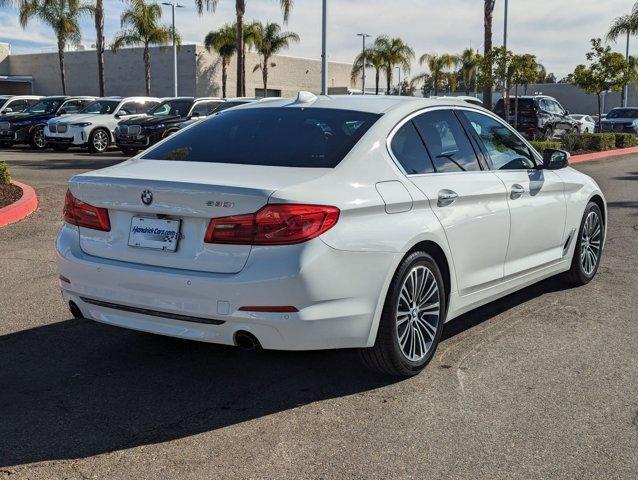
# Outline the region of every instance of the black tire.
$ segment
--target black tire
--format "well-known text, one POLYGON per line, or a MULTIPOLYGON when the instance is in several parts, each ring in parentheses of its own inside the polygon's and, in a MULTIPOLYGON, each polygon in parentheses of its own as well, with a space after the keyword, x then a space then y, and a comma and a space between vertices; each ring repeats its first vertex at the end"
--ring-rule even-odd
MULTIPOLYGON (((570 269, 566 274, 567 281, 573 285, 578 286, 582 286, 588 284, 595 276, 599 267, 602 254, 602 246, 604 242, 605 228, 602 212, 597 204, 590 201, 585 210, 577 236, 575 239, 576 243, 570 269), (587 249, 587 245, 593 245, 595 241, 598 241, 598 252, 597 257, 593 265, 593 270, 587 272, 583 264, 583 249, 587 249), (600 235, 597 239, 592 235, 587 235, 593 232, 587 232, 588 228, 587 220, 591 213, 597 216, 600 227, 600 235)), ((589 247, 591 251, 595 251, 593 247, 589 247)))
POLYGON ((43 127, 41 126, 37 126, 32 131, 29 136, 29 144, 33 149, 38 150, 44 150, 47 146, 46 139, 45 141, 43 127))
POLYGON ((98 154, 106 152, 111 143, 110 134, 106 129, 101 128, 97 128, 91 132, 88 142, 88 148, 91 153, 98 154))
POLYGON ((139 152, 139 150, 134 148, 121 148, 121 150, 125 155, 134 156, 139 152))
POLYGON ((401 263, 396 272, 388 290, 374 346, 359 350, 360 358, 366 366, 381 373, 394 376, 405 377, 416 375, 426 366, 434 354, 440 339, 447 309, 445 286, 437 263, 428 253, 421 251, 416 251, 407 256, 401 263), (423 357, 416 361, 412 361, 403 353, 399 340, 399 328, 396 313, 401 301, 400 297, 404 282, 415 267, 424 267, 431 273, 438 288, 438 294, 439 316, 434 335, 430 335, 430 346, 423 357))
POLYGON ((64 152, 68 150, 69 149, 69 145, 54 144, 50 147, 55 151, 60 152, 64 152))

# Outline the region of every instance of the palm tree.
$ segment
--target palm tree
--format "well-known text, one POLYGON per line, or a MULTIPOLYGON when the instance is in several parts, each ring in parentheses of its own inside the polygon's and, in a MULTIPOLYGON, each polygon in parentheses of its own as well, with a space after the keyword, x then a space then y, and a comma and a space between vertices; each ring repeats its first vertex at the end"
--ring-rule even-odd
POLYGON ((104 27, 104 15, 103 0, 96 0, 94 8, 94 17, 96 33, 96 47, 98 70, 99 96, 105 96, 104 55, 105 48, 104 27))
POLYGON ((82 16, 92 14, 94 10, 92 6, 80 3, 80 0, 24 0, 19 3, 19 22, 24 29, 32 19, 37 19, 51 27, 56 35, 63 95, 67 93, 64 58, 64 54, 67 44, 78 45, 81 39, 79 20, 82 16))
MULTIPOLYGON (((237 96, 245 96, 245 48, 244 43, 245 39, 244 28, 244 19, 246 8, 246 0, 235 0, 236 24, 237 28, 236 35, 237 67, 237 96)), ((214 11, 220 0, 194 0, 199 14, 201 15, 204 10, 214 11)), ((279 0, 280 5, 283 13, 284 23, 287 23, 293 4, 293 0, 279 0)))
POLYGON ((222 96, 226 99, 227 85, 227 69, 232 57, 236 52, 236 26, 226 24, 218 30, 209 32, 206 36, 204 42, 205 47, 209 52, 214 51, 220 56, 222 67, 222 96))
POLYGON ((260 70, 262 73, 264 96, 268 97, 268 71, 269 67, 275 67, 276 63, 270 62, 271 57, 280 51, 289 47, 291 42, 297 42, 301 39, 295 32, 282 32, 279 24, 273 22, 269 22, 264 25, 260 23, 256 24, 254 40, 256 50, 261 57, 261 62, 254 67, 253 72, 260 70))
MULTIPOLYGON (((121 14, 121 27, 125 29, 117 34, 111 47, 114 53, 119 49, 125 46, 132 46, 143 45, 143 57, 145 68, 145 77, 146 95, 150 96, 151 92, 151 77, 150 46, 166 44, 172 40, 173 36, 172 27, 158 23, 162 14, 161 6, 156 3, 147 4, 144 0, 132 0, 130 7, 121 14)), ((176 41, 180 44, 180 38, 176 33, 176 41)))
MULTIPOLYGON (((626 35, 626 60, 629 60, 629 47, 630 37, 638 34, 638 2, 635 3, 631 13, 623 16, 617 17, 612 23, 606 37, 610 41, 615 41, 620 37, 626 35)), ((626 104, 627 85, 625 84, 622 91, 622 106, 626 104)))
POLYGON ((393 38, 383 35, 376 38, 373 48, 376 50, 383 60, 384 66, 386 71, 387 91, 389 95, 391 89, 392 79, 395 66, 400 66, 407 75, 410 71, 411 63, 415 56, 413 49, 406 44, 399 38, 393 38))
POLYGON ((471 48, 469 48, 464 50, 458 58, 458 62, 460 65, 460 75, 464 83, 466 95, 469 95, 472 82, 476 80, 478 71, 481 61, 481 56, 471 48))
POLYGON ((456 82, 456 77, 454 73, 446 71, 454 67, 459 63, 459 59, 456 55, 444 54, 439 55, 435 54, 425 54, 420 57, 419 61, 420 65, 427 64, 433 82, 434 96, 437 96, 439 89, 442 85, 443 80, 448 80, 451 86, 454 85, 453 89, 455 89, 456 82))
MULTIPOLYGON (((385 69, 385 60, 378 50, 373 47, 366 48, 365 55, 366 68, 371 68, 375 70, 375 95, 379 95, 380 75, 381 70, 385 69)), ((363 66, 364 52, 358 54, 355 59, 351 73, 351 81, 354 85, 362 73, 363 66)))
MULTIPOLYGON (((496 0, 484 0, 484 62, 483 69, 490 68, 493 66, 488 64, 491 57, 492 43, 492 35, 493 13, 496 0)), ((493 86, 491 78, 491 74, 482 77, 489 80, 483 82, 483 101, 484 107, 490 110, 492 109, 492 90, 493 86)))

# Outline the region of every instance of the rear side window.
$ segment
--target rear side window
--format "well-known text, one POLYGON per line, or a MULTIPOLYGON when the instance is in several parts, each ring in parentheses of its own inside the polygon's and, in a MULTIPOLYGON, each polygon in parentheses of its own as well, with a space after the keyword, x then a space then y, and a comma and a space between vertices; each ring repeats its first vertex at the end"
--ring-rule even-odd
POLYGON ((381 115, 364 112, 315 108, 265 108, 230 109, 201 122, 184 131, 171 137, 164 143, 148 151, 142 158, 147 159, 272 166, 318 168, 332 168, 339 164, 364 134, 378 119, 381 115))
POLYGON ((408 121, 397 131, 392 139, 390 146, 393 154, 408 175, 428 173, 434 172, 432 162, 424 145, 412 121, 408 121))
POLYGON ((438 110, 419 115, 413 120, 423 140, 437 172, 477 171, 481 169, 475 152, 464 130, 459 121, 451 110, 438 110))

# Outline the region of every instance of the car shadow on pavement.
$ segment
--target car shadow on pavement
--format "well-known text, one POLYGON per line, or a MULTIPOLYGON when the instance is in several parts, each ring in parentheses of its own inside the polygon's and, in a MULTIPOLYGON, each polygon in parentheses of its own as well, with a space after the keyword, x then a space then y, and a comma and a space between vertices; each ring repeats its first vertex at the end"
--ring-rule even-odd
MULTIPOLYGON (((11 334, 0 337, 0 468, 36 462, 86 457, 143 445, 164 442, 210 431, 323 400, 351 395, 383 387, 400 380, 371 373, 362 367, 355 352, 350 350, 315 352, 246 352, 233 348, 179 340, 124 330, 85 320, 72 319, 11 334)), ((513 307, 545 293, 565 289, 567 285, 558 279, 550 279, 451 321, 444 330, 444 338, 449 338, 513 307)))

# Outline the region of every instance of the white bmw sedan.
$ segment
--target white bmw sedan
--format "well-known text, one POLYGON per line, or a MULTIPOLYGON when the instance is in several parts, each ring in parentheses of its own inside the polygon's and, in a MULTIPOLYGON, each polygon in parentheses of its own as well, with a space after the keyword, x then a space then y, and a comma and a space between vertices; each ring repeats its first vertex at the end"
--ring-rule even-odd
POLYGON ((582 285, 594 278, 601 258, 606 229, 606 202, 594 180, 568 166, 568 153, 548 149, 542 158, 520 135, 490 112, 461 101, 367 96, 319 97, 302 92, 297 99, 272 100, 241 106, 191 126, 136 157, 115 166, 75 176, 70 181, 64 209, 65 223, 57 239, 61 290, 74 315, 135 330, 219 344, 286 350, 358 348, 364 361, 384 373, 405 376, 419 372, 432 357, 446 321, 542 279, 563 273, 570 282, 582 285))

